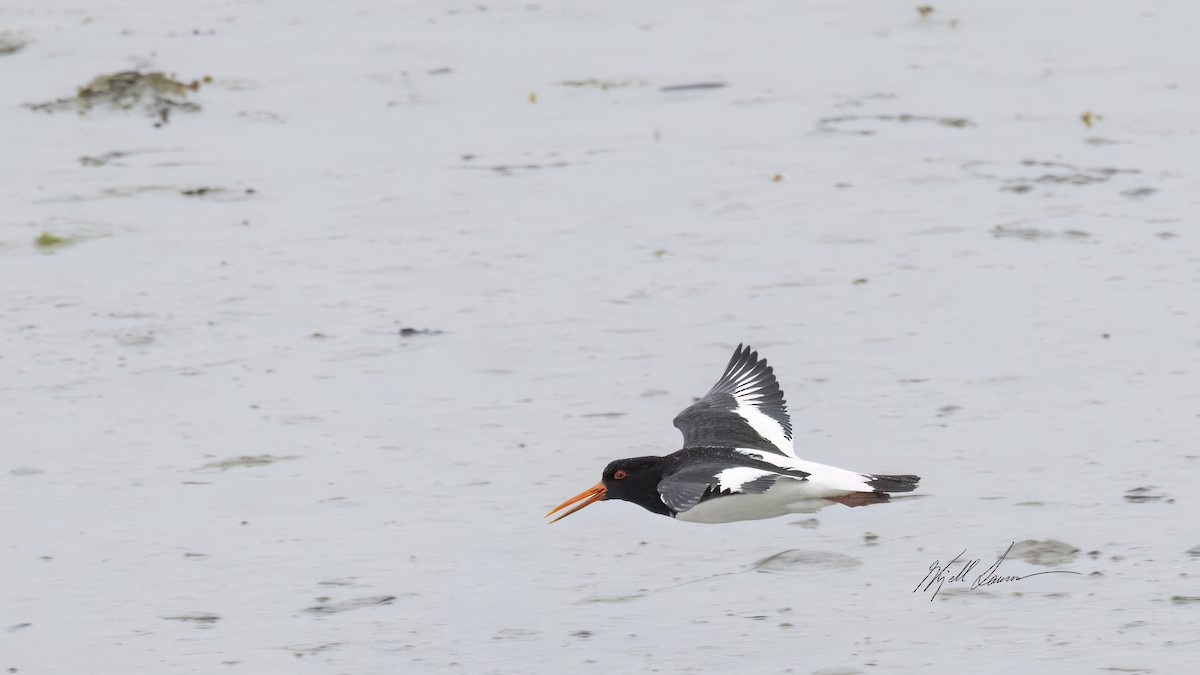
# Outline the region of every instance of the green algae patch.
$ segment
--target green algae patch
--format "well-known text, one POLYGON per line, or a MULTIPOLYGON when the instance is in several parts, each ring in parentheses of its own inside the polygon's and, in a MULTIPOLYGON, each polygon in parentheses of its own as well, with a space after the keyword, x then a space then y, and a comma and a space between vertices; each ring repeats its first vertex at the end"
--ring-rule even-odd
POLYGON ((299 456, 276 456, 265 454, 266 455, 246 456, 242 456, 210 463, 203 466, 200 470, 213 470, 218 469, 222 471, 238 467, 254 467, 267 465, 282 461, 297 459, 299 456))
POLYGON ((70 237, 64 237, 56 235, 48 231, 43 231, 35 238, 34 243, 37 248, 46 251, 51 251, 75 243, 75 239, 70 237))
POLYGON ((44 103, 27 105, 33 110, 47 113, 69 111, 84 114, 98 108, 130 112, 141 112, 159 119, 159 124, 166 124, 173 112, 195 112, 200 110, 200 105, 188 100, 188 95, 198 91, 203 83, 211 82, 211 78, 206 76, 201 80, 183 82, 163 72, 122 71, 114 74, 98 76, 86 85, 78 87, 76 95, 44 103))

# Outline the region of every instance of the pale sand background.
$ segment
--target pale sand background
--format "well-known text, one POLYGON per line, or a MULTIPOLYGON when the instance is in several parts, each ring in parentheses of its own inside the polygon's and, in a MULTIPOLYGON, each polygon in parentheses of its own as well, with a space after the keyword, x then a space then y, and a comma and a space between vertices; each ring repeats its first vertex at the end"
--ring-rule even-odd
POLYGON ((1200 403, 1200 229, 1197 225, 1200 85, 1195 34, 1200 5, 1188 2, 942 2, 924 19, 906 2, 60 2, 9 0, 0 8, 3 41, 26 46, 0 58, 0 571, 0 668, 26 673, 436 673, 745 672, 749 673, 1186 672, 1200 659, 1195 511, 1200 403), (622 503, 596 505, 550 528, 541 514, 595 481, 608 459, 676 450, 672 416, 709 387, 738 341, 749 341, 772 360, 793 410, 798 446, 806 457, 859 470, 922 474, 922 499, 805 517, 713 526, 680 524, 622 503), (188 97, 203 108, 160 127, 139 113, 37 113, 23 106, 69 96, 95 76, 137 68, 214 81, 188 97), (1010 559, 1003 571, 1076 570, 972 592, 945 589, 935 602, 911 591, 934 559, 997 556, 1010 541, 1058 539, 1080 551, 1053 568, 1010 559), (75 242, 46 252, 33 244, 44 230, 75 242), (721 89, 663 91, 663 86, 723 82, 721 89), (225 461, 266 455, 280 461, 222 467, 225 461), (402 327, 441 329, 443 334, 400 337, 402 327), (98 167, 80 160, 128 152, 98 167))

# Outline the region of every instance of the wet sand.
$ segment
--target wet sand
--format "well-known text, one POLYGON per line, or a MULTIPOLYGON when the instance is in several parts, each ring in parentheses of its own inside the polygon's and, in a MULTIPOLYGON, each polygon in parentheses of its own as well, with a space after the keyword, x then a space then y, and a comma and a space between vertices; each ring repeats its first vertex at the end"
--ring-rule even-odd
POLYGON ((1200 230, 1196 222, 1197 74, 1189 59, 1198 9, 1186 3, 935 5, 927 15, 893 3, 350 4, 322 5, 127 2, 109 6, 17 0, 0 35, 5 162, 0 169, 0 373, 0 570, 0 667, 20 673, 132 672, 795 673, 1187 672, 1198 656, 1200 538, 1193 523, 1200 365, 1200 230), (736 343, 751 342, 774 366, 790 406, 801 456, 861 471, 921 474, 921 490, 887 505, 724 525, 678 523, 624 503, 600 503, 548 528, 541 514, 595 481, 607 460, 677 450, 672 417, 712 384, 736 343), (174 103, 47 110, 105 75, 160 72, 174 103), (922 580, 960 553, 978 566, 934 595, 922 580), (1012 544, 997 576, 1072 571, 969 587, 1012 544))

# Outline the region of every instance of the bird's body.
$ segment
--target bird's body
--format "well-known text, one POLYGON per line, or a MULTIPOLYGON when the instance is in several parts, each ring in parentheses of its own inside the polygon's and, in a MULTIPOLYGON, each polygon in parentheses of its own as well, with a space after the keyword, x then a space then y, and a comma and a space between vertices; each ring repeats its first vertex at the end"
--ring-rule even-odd
POLYGON ((855 507, 889 501, 888 493, 913 491, 919 480, 918 476, 863 474, 800 459, 793 450, 791 425, 783 396, 771 368, 751 348, 739 346, 721 378, 706 396, 684 410, 673 420, 684 436, 684 449, 662 457, 642 457, 617 460, 607 466, 599 484, 556 507, 548 516, 576 502, 587 500, 554 520, 560 519, 598 500, 619 499, 636 503, 653 512, 690 522, 717 523, 768 518, 794 513, 810 513, 836 502, 855 507))

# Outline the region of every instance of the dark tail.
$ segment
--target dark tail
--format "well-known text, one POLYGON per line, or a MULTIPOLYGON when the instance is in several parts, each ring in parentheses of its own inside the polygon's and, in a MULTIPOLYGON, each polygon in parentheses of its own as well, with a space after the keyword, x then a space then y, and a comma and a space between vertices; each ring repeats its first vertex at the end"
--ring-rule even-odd
POLYGON ((867 484, 877 491, 886 493, 899 492, 909 492, 916 489, 920 480, 920 476, 910 475, 872 475, 867 484))

